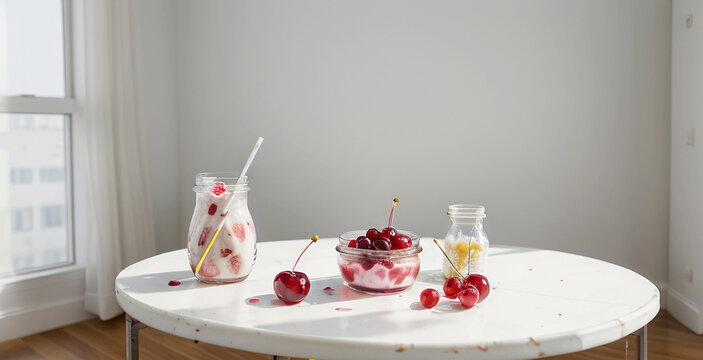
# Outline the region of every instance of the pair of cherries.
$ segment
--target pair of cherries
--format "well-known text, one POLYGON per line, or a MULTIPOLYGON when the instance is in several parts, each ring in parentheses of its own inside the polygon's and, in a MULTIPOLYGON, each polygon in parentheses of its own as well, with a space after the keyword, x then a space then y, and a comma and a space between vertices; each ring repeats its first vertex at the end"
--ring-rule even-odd
MULTIPOLYGON (((458 270, 439 244, 435 238, 434 242, 442 252, 456 273, 460 275, 461 279, 458 277, 451 277, 446 280, 444 284, 443 289, 445 296, 450 299, 458 299, 462 307, 469 309, 473 307, 478 303, 482 302, 490 294, 490 285, 487 278, 480 274, 470 274, 465 277, 461 276, 458 270)), ((420 297, 421 304, 426 308, 433 308, 438 303, 440 295, 435 289, 428 288, 422 291, 420 297)))
POLYGON ((383 229, 380 232, 375 228, 368 229, 365 236, 360 236, 352 240, 348 243, 348 247, 352 247, 360 249, 377 250, 395 250, 406 249, 412 247, 412 241, 410 237, 406 235, 398 233, 395 228, 389 226, 383 229))
MULTIPOLYGON (((458 299, 462 307, 469 309, 481 302, 487 297, 490 292, 490 285, 486 277, 480 274, 471 274, 462 280, 457 277, 451 277, 445 281, 443 288, 445 296, 450 299, 458 299)), ((429 288, 422 291, 420 297, 420 301, 423 306, 427 308, 433 308, 438 303, 440 296, 438 292, 434 289, 429 288)))

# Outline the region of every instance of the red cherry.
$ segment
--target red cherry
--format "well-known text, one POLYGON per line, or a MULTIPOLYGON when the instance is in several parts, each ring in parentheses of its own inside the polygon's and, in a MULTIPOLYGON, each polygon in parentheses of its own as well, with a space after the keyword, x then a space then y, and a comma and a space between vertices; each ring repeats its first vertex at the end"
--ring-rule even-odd
POLYGON ((428 289, 423 290, 420 295, 420 301, 422 305, 426 308, 430 309, 432 308, 438 303, 440 295, 439 294, 435 289, 428 288, 428 289))
POLYGON ((277 274, 273 282, 274 291, 278 298, 283 301, 290 304, 298 303, 306 297, 310 290, 310 282, 306 274, 294 271, 297 264, 302 256, 309 247, 320 238, 315 234, 311 239, 311 241, 303 250, 296 261, 291 271, 283 271, 277 274))
POLYGON ((383 238, 379 239, 377 239, 373 241, 373 246, 375 250, 390 250, 391 248, 391 244, 390 240, 383 238))
POLYGON ((465 278, 462 284, 462 289, 466 288, 470 285, 474 286, 479 292, 479 296, 478 303, 482 302, 490 293, 490 285, 487 278, 480 274, 471 274, 465 278))
POLYGON ((409 236, 402 234, 398 234, 392 237, 391 236, 391 240, 392 250, 403 249, 409 248, 412 247, 412 241, 409 236))
POLYGON ((278 298, 283 301, 290 304, 295 304, 300 302, 306 297, 310 290, 310 282, 306 274, 301 272, 283 271, 276 275, 273 282, 274 291, 278 298))
POLYGON ((357 244, 357 241, 353 239, 349 241, 348 246, 349 247, 356 248, 357 244))
POLYGON ((389 238, 389 239, 398 234, 395 228, 391 227, 386 227, 381 231, 381 235, 384 237, 389 238))
POLYGON ((367 230, 366 236, 369 240, 373 241, 374 240, 383 238, 383 237, 379 231, 375 228, 372 228, 367 230))
POLYGON ((443 288, 446 297, 452 299, 456 299, 458 294, 461 290, 462 285, 461 280, 457 277, 451 277, 445 281, 443 288))
POLYGON ((370 240, 368 238, 364 237, 360 238, 362 239, 357 239, 356 242, 356 247, 359 249, 372 249, 372 245, 370 240))
POLYGON ((458 296, 457 296, 463 308, 469 309, 473 307, 478 301, 479 295, 479 291, 472 285, 468 285, 465 289, 459 292, 458 296))

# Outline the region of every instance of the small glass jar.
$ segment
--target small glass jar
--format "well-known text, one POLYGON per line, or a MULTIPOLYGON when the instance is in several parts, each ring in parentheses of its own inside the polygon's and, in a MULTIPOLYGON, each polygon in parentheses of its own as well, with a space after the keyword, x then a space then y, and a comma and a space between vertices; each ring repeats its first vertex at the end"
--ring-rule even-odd
MULTIPOLYGON (((444 240, 444 250, 457 268, 462 276, 467 276, 469 263, 471 264, 470 273, 482 273, 487 256, 489 245, 488 237, 483 226, 483 221, 486 216, 484 207, 480 205, 466 204, 449 205, 448 214, 452 222, 452 224, 444 240)), ((446 278, 457 276, 456 272, 444 257, 442 269, 446 278)))
POLYGON ((195 275, 200 281, 208 283, 226 283, 242 281, 250 274, 256 259, 256 233, 254 223, 247 205, 247 196, 250 189, 248 182, 237 184, 238 179, 234 173, 198 173, 196 177, 196 184, 193 189, 196 194, 196 204, 190 224, 188 235, 188 256, 191 268, 195 274, 197 265, 221 224, 222 228, 202 263, 199 272, 195 275), (231 197, 233 197, 228 209, 225 209, 231 197))
POLYGON ((340 243, 336 248, 338 254, 337 259, 339 268, 346 285, 355 290, 375 295, 380 294, 388 294, 400 292, 413 285, 419 273, 420 265, 419 253, 423 250, 419 243, 419 234, 409 231, 397 230, 398 233, 409 236, 412 241, 413 246, 407 249, 391 250, 380 250, 360 249, 352 247, 348 247, 349 241, 366 234, 366 230, 344 232, 339 238, 340 243))

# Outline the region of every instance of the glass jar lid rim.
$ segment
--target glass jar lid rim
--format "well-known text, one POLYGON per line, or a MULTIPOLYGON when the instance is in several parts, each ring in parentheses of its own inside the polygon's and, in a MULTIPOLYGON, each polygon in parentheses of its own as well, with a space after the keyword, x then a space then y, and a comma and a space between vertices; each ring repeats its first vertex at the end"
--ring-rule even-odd
POLYGON ((195 185, 192 189, 197 192, 202 191, 209 191, 214 183, 221 183, 225 184, 226 189, 232 191, 246 191, 250 190, 247 176, 245 176, 243 183, 236 183, 239 179, 238 174, 233 172, 205 172, 201 173, 197 173, 195 179, 195 185))

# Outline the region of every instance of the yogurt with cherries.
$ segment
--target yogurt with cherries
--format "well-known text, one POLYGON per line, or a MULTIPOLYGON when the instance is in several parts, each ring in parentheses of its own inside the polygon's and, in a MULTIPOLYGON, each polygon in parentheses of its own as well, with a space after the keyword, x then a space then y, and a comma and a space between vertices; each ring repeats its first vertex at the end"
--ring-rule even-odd
POLYGON ((237 178, 225 173, 204 173, 196 175, 196 185, 193 189, 196 193, 196 205, 191 221, 188 234, 188 256, 191 268, 195 274, 197 265, 221 223, 222 228, 206 256, 196 277, 201 281, 211 283, 222 283, 242 281, 251 273, 256 257, 256 233, 254 223, 247 204, 247 199, 249 188, 248 183, 236 184, 237 178))
POLYGON ((347 286, 356 290, 372 294, 384 294, 401 292, 414 284, 420 269, 420 262, 419 253, 423 250, 419 243, 419 236, 413 232, 398 230, 398 232, 407 235, 413 244, 406 248, 382 250, 374 248, 357 248, 353 242, 365 231, 351 231, 340 236, 340 244, 336 248, 338 254, 337 260, 341 274, 347 286))

